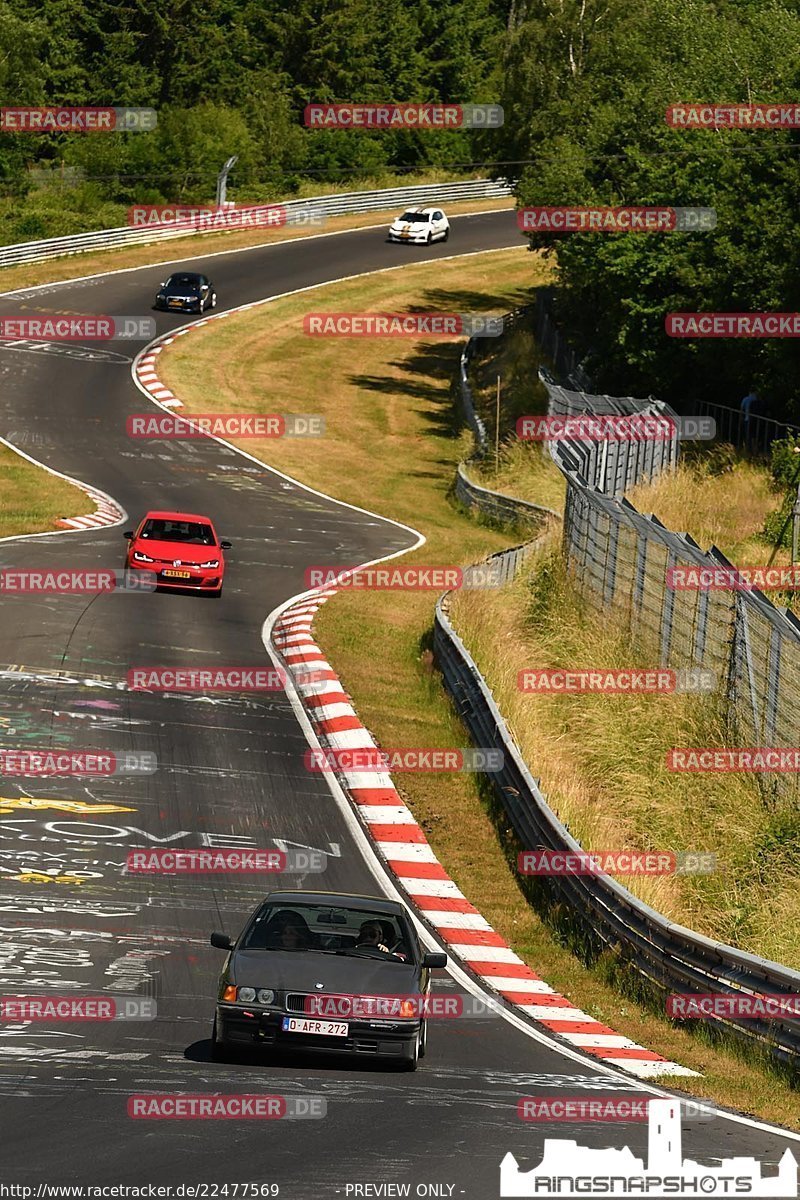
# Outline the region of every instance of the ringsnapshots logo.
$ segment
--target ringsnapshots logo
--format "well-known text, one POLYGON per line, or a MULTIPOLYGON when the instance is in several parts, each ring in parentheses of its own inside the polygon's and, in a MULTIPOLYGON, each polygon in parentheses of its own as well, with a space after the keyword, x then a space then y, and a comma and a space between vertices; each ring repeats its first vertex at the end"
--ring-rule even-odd
POLYGON ((665 332, 672 338, 800 338, 800 312, 763 312, 744 313, 722 312, 684 312, 667 314, 665 318, 665 332))
POLYGON ((127 687, 132 691, 208 693, 206 692, 275 692, 286 690, 287 673, 281 668, 249 667, 183 668, 169 667, 134 667, 127 672, 127 687))
POLYGON ((427 313, 389 313, 321 312, 306 314, 303 320, 304 331, 308 336, 327 337, 407 337, 411 338, 430 337, 498 337, 503 333, 504 321, 502 317, 485 314, 427 313))
POLYGON ((717 690, 718 680, 715 672, 703 669, 591 669, 577 670, 528 668, 518 672, 518 690, 533 694, 554 695, 595 693, 616 695, 645 694, 679 694, 691 692, 709 693, 717 690))
POLYGON ((682 1102, 675 1097, 650 1099, 645 1158, 637 1158, 628 1147, 593 1147, 581 1145, 573 1138, 546 1138, 541 1161, 530 1170, 522 1170, 513 1154, 507 1152, 500 1165, 500 1198, 536 1197, 540 1199, 584 1195, 671 1197, 727 1196, 733 1194, 768 1197, 797 1197, 797 1161, 787 1148, 781 1156, 776 1174, 764 1175, 760 1162, 752 1157, 715 1158, 712 1166, 700 1165, 695 1160, 683 1157, 682 1136, 682 1102))
POLYGON ((504 109, 498 104, 394 103, 386 104, 330 103, 311 103, 304 108, 304 126, 310 129, 324 129, 337 128, 366 130, 405 129, 418 131, 466 128, 500 128, 504 122, 504 109))
POLYGON ((212 437, 224 439, 233 438, 323 437, 325 433, 325 418, 316 414, 261 414, 229 413, 197 414, 190 416, 178 416, 172 413, 141 413, 129 416, 126 421, 126 435, 134 439, 185 440, 212 437))
POLYGON ((778 104, 774 103, 741 104, 678 103, 666 108, 666 123, 672 127, 685 129, 700 128, 716 129, 727 128, 750 129, 800 129, 800 105, 793 103, 778 104))
POLYGON ((43 777, 103 777, 121 775, 153 775, 158 770, 156 755, 151 752, 126 751, 119 753, 96 751, 82 751, 19 749, 2 748, 0 752, 0 777, 28 778, 43 777))
POLYGON ((0 1022, 62 1023, 124 1021, 151 1021, 157 1017, 157 1007, 155 998, 129 995, 98 996, 62 995, 53 994, 45 996, 26 995, 0 996, 0 1022))
POLYGON ((421 773, 500 772, 504 768, 504 753, 497 748, 403 748, 387 749, 376 747, 360 747, 348 749, 308 749, 303 758, 306 769, 313 773, 327 773, 336 772, 356 774, 367 773, 419 772, 421 773))
POLYGON ((7 133, 142 132, 152 131, 157 125, 157 113, 153 108, 101 107, 2 107, 0 111, 0 132, 7 133))
POLYGON ((16 340, 71 341, 148 341, 156 336, 156 318, 141 316, 69 316, 54 314, 42 316, 0 316, 0 339, 16 340))
POLYGON ((345 567, 310 566, 304 572, 305 588, 312 589, 335 587, 340 590, 359 591, 385 590, 410 591, 435 591, 481 589, 501 586, 503 581, 500 566, 487 562, 464 568, 453 566, 405 566, 345 567))
POLYGON ((714 208, 696 207, 634 206, 533 206, 517 209, 517 225, 523 233, 564 233, 695 232, 712 230, 716 227, 717 217, 714 208))
POLYGON ((291 1119, 323 1119, 327 1114, 327 1101, 325 1097, 311 1095, 293 1096, 260 1094, 171 1094, 151 1093, 129 1096, 127 1103, 127 1115, 133 1119, 156 1120, 268 1120, 291 1119))
POLYGON ((651 851, 640 852, 630 850, 570 851, 541 849, 521 851, 518 856, 518 872, 523 875, 544 877, 606 875, 625 876, 660 876, 716 873, 717 858, 715 853, 692 851, 677 852, 651 851))
POLYGON ((175 849, 163 848, 142 848, 128 851, 125 874, 194 875, 221 874, 319 874, 327 869, 327 855, 322 851, 300 848, 289 848, 285 850, 229 848, 216 849, 200 848, 175 849))
POLYGON ((133 228, 170 227, 192 231, 213 232, 219 230, 265 229, 301 226, 322 227, 327 219, 323 212, 310 206, 289 206, 281 204, 256 205, 230 204, 218 206, 187 205, 175 203, 163 205, 133 205, 127 211, 127 224, 133 228))
POLYGON ((96 595, 114 592, 154 592, 157 587, 157 577, 153 572, 110 569, 79 570, 53 567, 48 569, 26 570, 14 568, 0 568, 0 595, 52 594, 73 595, 96 595))

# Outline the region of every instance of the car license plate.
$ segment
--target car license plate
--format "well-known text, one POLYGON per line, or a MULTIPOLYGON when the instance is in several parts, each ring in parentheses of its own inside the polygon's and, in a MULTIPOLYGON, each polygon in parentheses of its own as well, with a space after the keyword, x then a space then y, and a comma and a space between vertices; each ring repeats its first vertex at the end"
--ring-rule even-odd
POLYGON ((182 307, 183 302, 179 300, 170 299, 167 304, 171 307, 175 307, 179 308, 182 307))
POLYGON ((284 1017, 282 1021, 282 1028, 284 1032, 290 1032, 330 1036, 347 1037, 349 1029, 347 1022, 338 1022, 305 1018, 284 1017))
POLYGON ((186 579, 191 579, 191 572, 170 569, 166 569, 161 573, 165 576, 186 579))

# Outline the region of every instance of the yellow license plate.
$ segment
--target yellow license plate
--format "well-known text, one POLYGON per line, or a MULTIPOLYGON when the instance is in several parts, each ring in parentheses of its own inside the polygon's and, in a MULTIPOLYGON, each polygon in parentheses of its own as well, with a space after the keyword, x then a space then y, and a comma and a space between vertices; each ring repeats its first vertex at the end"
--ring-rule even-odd
POLYGON ((187 579, 191 578, 191 573, 188 571, 182 571, 170 569, 166 569, 162 572, 164 576, 187 579))

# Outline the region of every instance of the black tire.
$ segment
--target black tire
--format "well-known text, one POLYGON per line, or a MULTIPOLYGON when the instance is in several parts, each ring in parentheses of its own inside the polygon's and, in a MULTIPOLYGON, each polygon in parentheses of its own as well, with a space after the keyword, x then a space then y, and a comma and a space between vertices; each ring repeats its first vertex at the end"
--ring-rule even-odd
POLYGON ((443 239, 444 242, 447 242, 449 239, 449 235, 450 233, 449 226, 445 231, 443 239))
POLYGON ((433 239, 432 232, 429 232, 429 233, 426 240, 426 243, 429 247, 432 243, 433 239))
POLYGON ((420 1056, 420 1043, 421 1039, 419 1031, 414 1039, 406 1048, 405 1046, 403 1058, 399 1066, 399 1070, 411 1072, 417 1069, 420 1056))
POLYGON ((421 1023, 420 1038, 419 1044, 418 1057, 421 1059, 425 1057, 427 1050, 427 1022, 424 1018, 421 1023))
POLYGON ((237 1052, 231 1048, 228 1044, 218 1038, 217 1029, 217 1021, 215 1015, 211 1037, 211 1058, 213 1062, 228 1063, 237 1061, 237 1052))

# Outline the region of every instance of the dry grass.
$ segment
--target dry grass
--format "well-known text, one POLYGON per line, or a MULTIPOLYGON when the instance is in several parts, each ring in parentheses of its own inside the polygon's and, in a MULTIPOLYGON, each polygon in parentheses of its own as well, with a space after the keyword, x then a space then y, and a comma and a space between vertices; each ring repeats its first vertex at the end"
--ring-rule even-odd
MULTIPOLYGON (((744 460, 732 461, 730 466, 717 473, 713 463, 701 457, 679 465, 677 470, 631 490, 627 497, 641 512, 654 512, 667 527, 677 532, 688 532, 704 550, 714 545, 733 561, 743 565, 762 565, 769 557, 772 548, 758 537, 767 515, 776 508, 778 500, 770 485, 771 477, 766 467, 744 460)), ((781 551, 777 561, 789 563, 789 551, 781 551)))
POLYGON ((57 518, 82 515, 92 511, 92 502, 82 491, 32 464, 0 444, 0 537, 29 533, 45 532, 56 528, 57 518))
MULTIPOLYGON (((458 295, 476 297, 475 309, 505 311, 521 300, 524 291, 546 278, 541 261, 524 252, 510 251, 454 262, 414 267, 290 298, 207 327, 193 339, 181 340, 162 356, 162 375, 193 411, 209 411, 209 395, 218 411, 263 411, 265 396, 281 396, 280 409, 320 413, 327 419, 327 436, 317 442, 275 441, 247 448, 282 470, 347 500, 414 525, 429 539, 417 562, 465 563, 508 543, 508 538, 466 519, 447 499, 454 468, 469 439, 453 435, 449 388, 457 347, 445 344, 360 341, 355 372, 352 367, 352 342, 305 339, 299 331, 303 311, 359 307, 376 312, 436 306, 458 308, 458 295)), ((494 823, 471 775, 397 774, 396 783, 453 879, 524 959, 575 1004, 622 1033, 704 1073, 704 1078, 684 1081, 688 1091, 785 1124, 797 1123, 796 1094, 724 1050, 713 1050, 617 993, 598 972, 584 969, 530 908, 508 863, 494 823)), ((364 722, 383 746, 463 746, 466 737, 444 696, 428 650, 434 596, 424 593, 343 593, 323 609, 315 625, 319 642, 336 667, 364 722)), ((499 605, 506 597, 485 592, 482 598, 499 605)))

